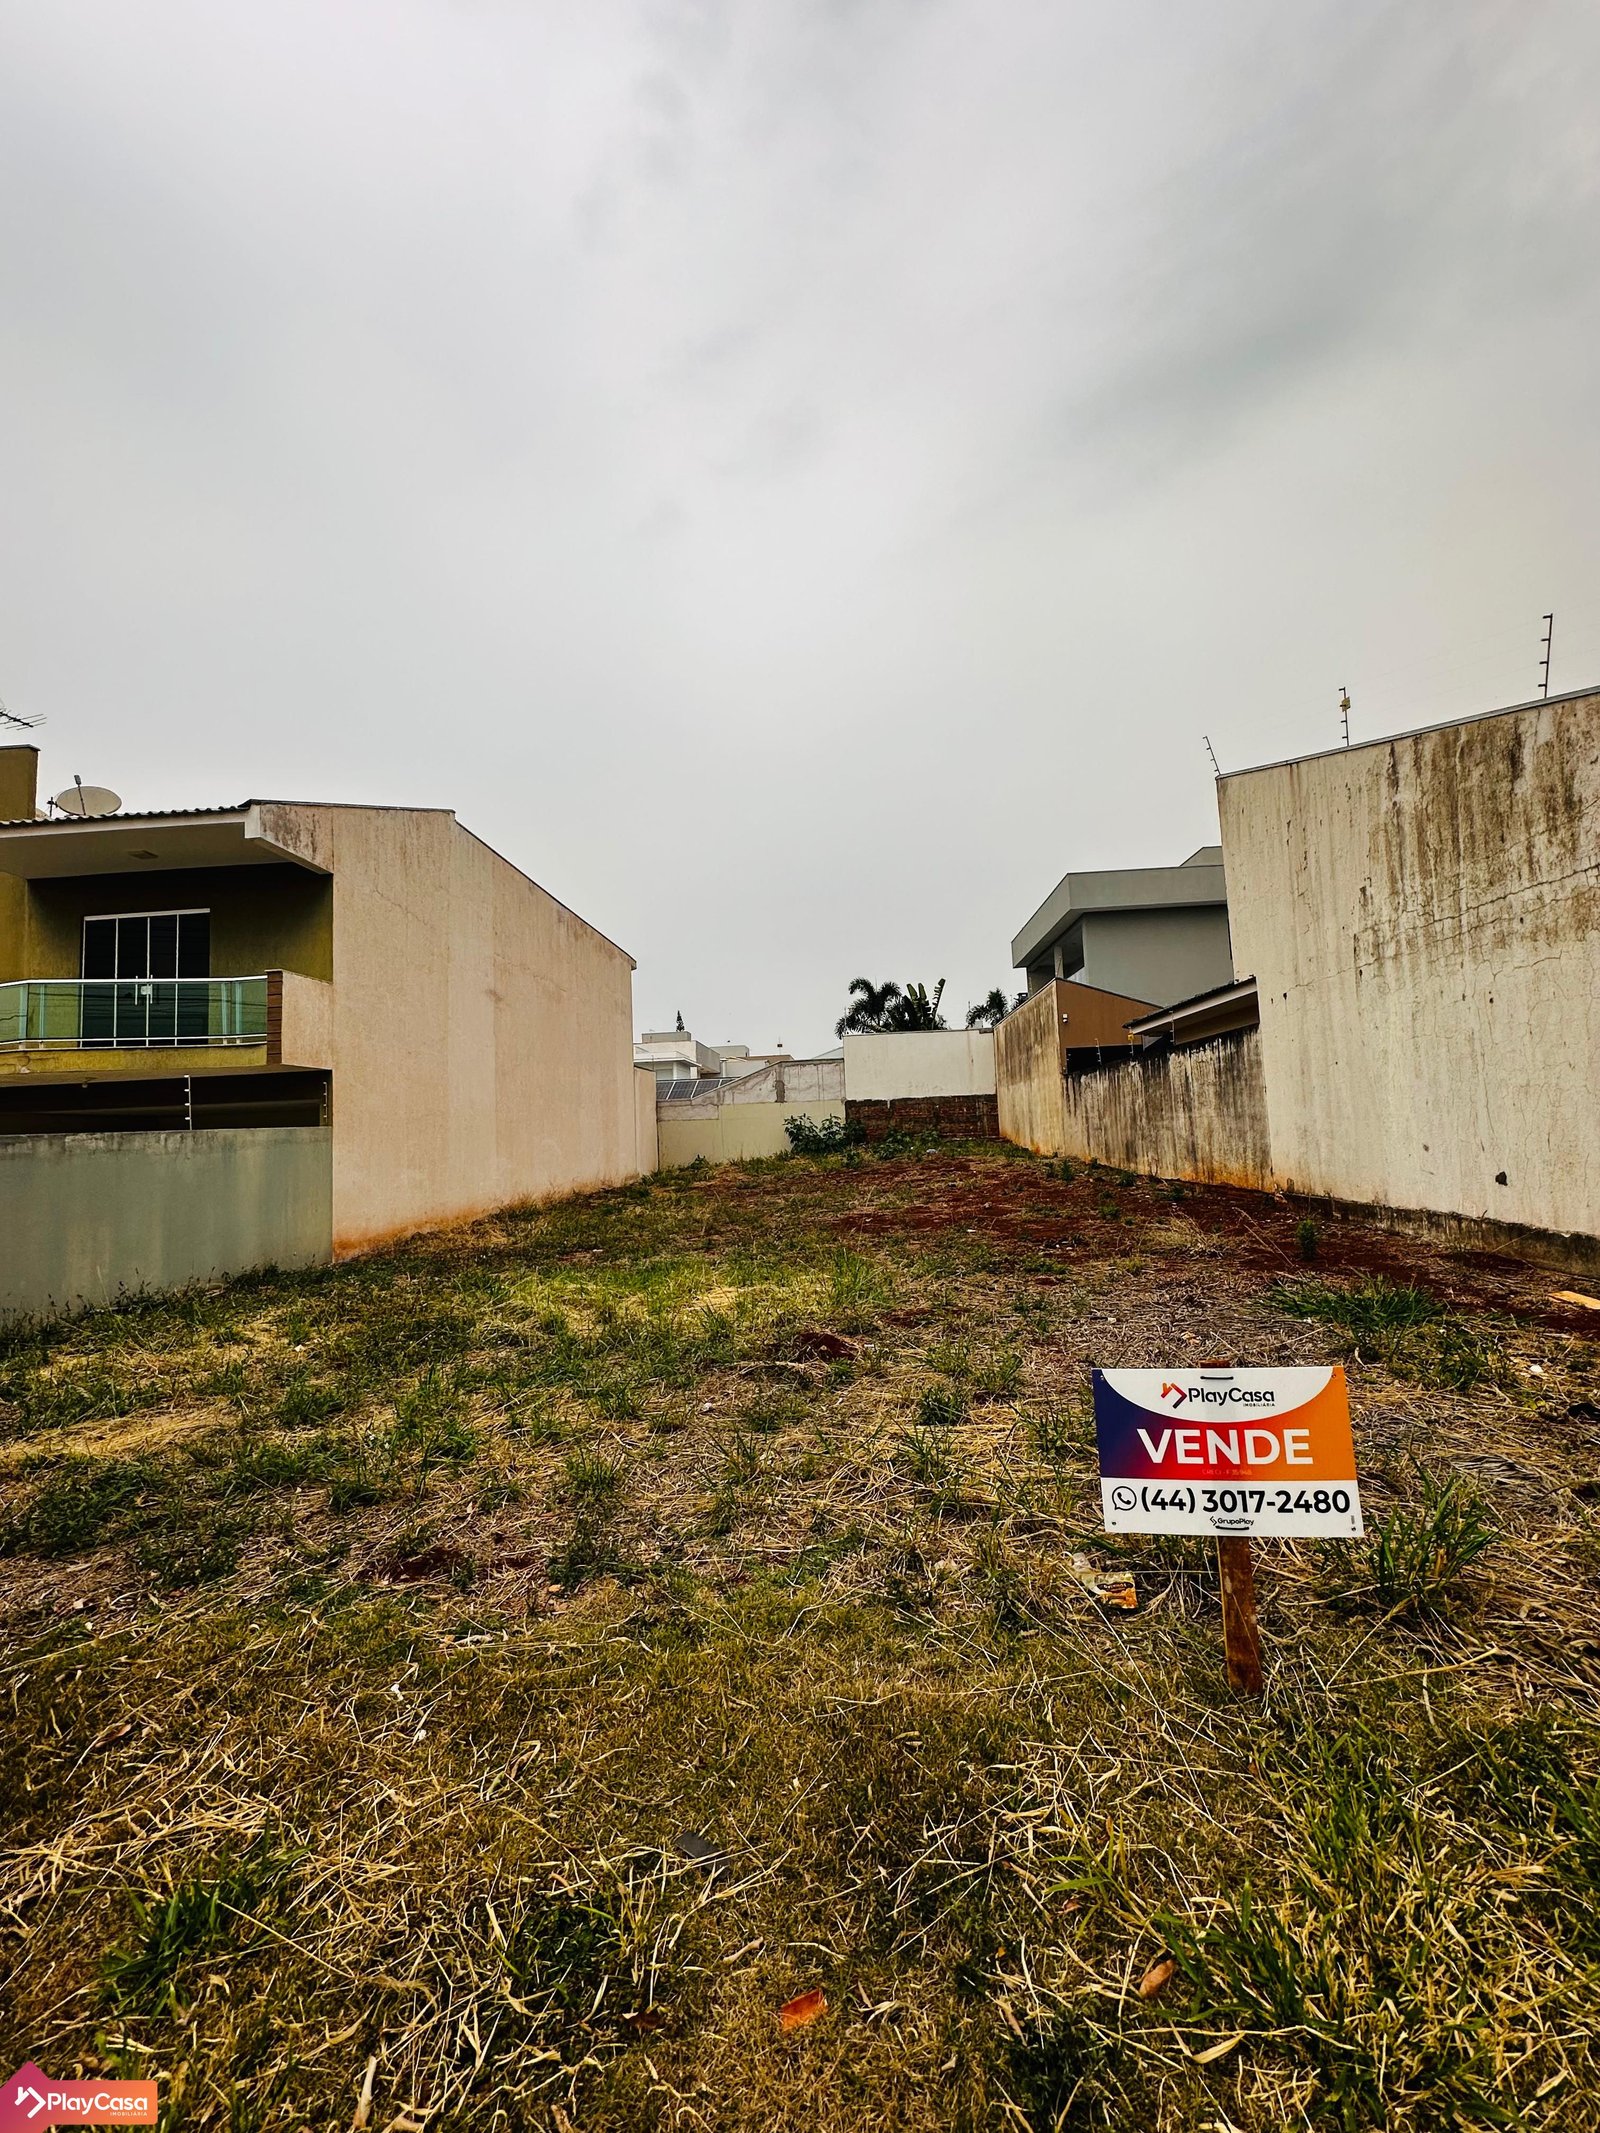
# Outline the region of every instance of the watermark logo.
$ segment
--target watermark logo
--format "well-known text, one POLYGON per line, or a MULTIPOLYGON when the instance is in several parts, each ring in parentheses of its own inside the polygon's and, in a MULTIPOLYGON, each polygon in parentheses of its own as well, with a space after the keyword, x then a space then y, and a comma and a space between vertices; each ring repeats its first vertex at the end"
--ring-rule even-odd
POLYGON ((21 2129, 42 2129, 56 2125, 155 2126, 157 2117, 157 2084, 153 2082, 107 2082, 88 2077, 66 2081, 52 2080, 35 2063, 27 2062, 0 2089, 0 2133, 21 2133, 21 2129))

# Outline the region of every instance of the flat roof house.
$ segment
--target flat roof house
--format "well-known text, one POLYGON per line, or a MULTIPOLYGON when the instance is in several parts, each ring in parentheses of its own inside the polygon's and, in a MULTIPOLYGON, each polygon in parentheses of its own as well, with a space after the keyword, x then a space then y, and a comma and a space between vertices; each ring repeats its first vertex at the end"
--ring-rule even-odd
POLYGON ((1231 981, 1234 974, 1229 935, 1227 893, 1220 846, 1205 846, 1177 866, 1067 873, 1012 941, 1013 966, 1025 971, 1030 994, 1056 979, 1071 980, 1142 1003, 1165 1006, 1231 981))
POLYGON ((653 1089, 631 1064, 631 957, 461 826, 451 811, 251 800, 208 809, 43 819, 36 814, 36 750, 0 748, 0 1188, 10 1217, 0 1238, 0 1312, 53 1308, 265 1262, 309 1263, 512 1202, 622 1182, 653 1165, 653 1089))

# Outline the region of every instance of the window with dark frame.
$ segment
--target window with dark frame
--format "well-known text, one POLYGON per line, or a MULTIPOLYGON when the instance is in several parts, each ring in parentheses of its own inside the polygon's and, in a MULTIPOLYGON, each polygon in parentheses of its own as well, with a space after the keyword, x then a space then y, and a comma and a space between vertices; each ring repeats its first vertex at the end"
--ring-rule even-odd
POLYGON ((83 986, 82 1043, 98 1046, 168 1044, 205 1038, 209 1028, 210 920, 209 909, 87 916, 83 922, 82 968, 83 986))

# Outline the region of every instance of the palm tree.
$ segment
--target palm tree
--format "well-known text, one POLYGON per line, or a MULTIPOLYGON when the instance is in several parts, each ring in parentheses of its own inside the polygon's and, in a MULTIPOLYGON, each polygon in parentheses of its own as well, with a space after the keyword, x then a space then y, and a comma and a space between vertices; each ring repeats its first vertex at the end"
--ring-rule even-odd
POLYGON ((946 981, 941 978, 930 995, 924 983, 910 982, 903 988, 892 980, 878 985, 860 977, 852 980, 848 989, 854 997, 850 1008, 836 1025, 836 1035, 941 1030, 947 1026, 938 1009, 946 981))
POLYGON ((968 1008, 966 1023, 968 1029, 984 1028, 993 1029, 1007 1014, 1027 1000, 1026 990, 1019 991, 1014 1001, 1010 1000, 1002 988, 996 986, 979 1004, 968 1008))
POLYGON ((851 980, 847 991, 853 996, 852 1005, 836 1025, 836 1035, 874 1033, 882 1032, 894 1026, 887 1018, 890 1012, 903 998, 900 986, 891 980, 877 986, 862 976, 851 980))
POLYGON ((909 981, 898 1002, 887 1011, 886 1026, 893 1031, 930 1031, 943 1029, 947 1026, 938 1009, 946 981, 941 977, 930 996, 924 984, 909 981))

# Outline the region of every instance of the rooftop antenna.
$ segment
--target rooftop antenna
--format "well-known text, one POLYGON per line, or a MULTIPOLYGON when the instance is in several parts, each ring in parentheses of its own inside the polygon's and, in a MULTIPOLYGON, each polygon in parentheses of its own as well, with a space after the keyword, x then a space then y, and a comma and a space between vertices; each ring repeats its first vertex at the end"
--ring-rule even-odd
POLYGON ((1545 614, 1543 618, 1548 625, 1544 642, 1544 655, 1542 663, 1542 674, 1541 697, 1547 699, 1549 687, 1551 651, 1553 636, 1553 612, 1545 614))
POLYGON ((1347 687, 1342 687, 1339 706, 1342 722, 1343 744, 1347 749, 1350 745, 1349 715, 1351 707, 1351 701, 1347 687))
POLYGON ((1208 735, 1202 735, 1203 741, 1215 775, 1218 779, 1221 775, 1220 767, 1208 735))
POLYGON ((24 730, 33 730, 45 722, 41 716, 24 717, 9 710, 2 699, 0 699, 0 727, 9 726, 24 730))

